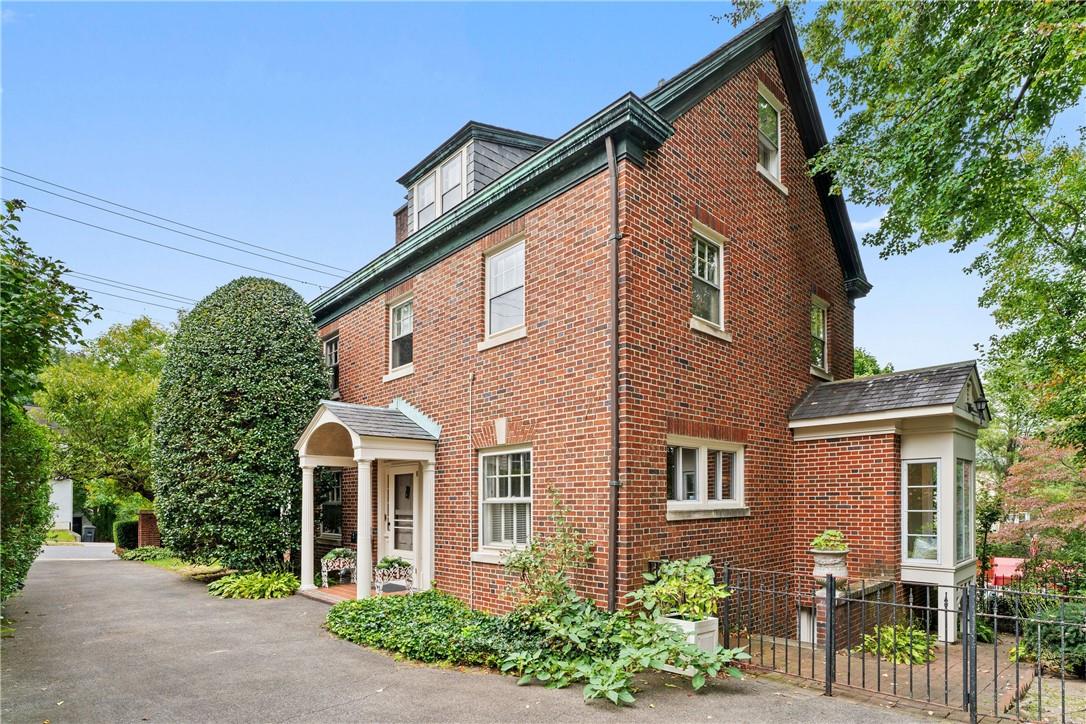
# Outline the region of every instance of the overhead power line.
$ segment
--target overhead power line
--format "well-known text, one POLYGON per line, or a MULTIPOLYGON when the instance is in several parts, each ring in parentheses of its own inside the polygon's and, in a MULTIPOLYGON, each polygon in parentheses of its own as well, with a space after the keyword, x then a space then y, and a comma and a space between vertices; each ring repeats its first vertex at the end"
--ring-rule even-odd
POLYGON ((98 210, 174 233, 232 250, 266 259, 278 263, 298 268, 309 272, 328 275, 339 279, 341 275, 336 273, 310 267, 276 258, 272 256, 239 248, 235 246, 203 237, 116 211, 69 196, 13 179, 6 177, 0 177, 5 181, 17 184, 98 210))
POLYGON ((185 307, 173 307, 132 297, 121 295, 114 293, 101 290, 78 286, 75 288, 96 294, 103 294, 114 297, 147 305, 154 306, 174 311, 183 311, 185 307))
POLYGON ((66 273, 81 279, 131 292, 157 297, 171 301, 186 303, 195 303, 196 300, 148 288, 117 281, 102 277, 70 271, 66 273))
MULTIPOLYGON (((244 245, 249 247, 265 250, 289 258, 344 273, 350 273, 351 270, 342 268, 294 255, 261 245, 248 242, 177 221, 116 202, 13 169, 8 167, 0 166, 2 170, 27 178, 123 209, 178 226, 244 245)), ((12 179, 6 179, 33 188, 28 184, 12 179)), ((64 198, 68 198, 50 191, 38 189, 64 198)), ((86 203, 76 200, 72 199, 80 203, 86 203)))
POLYGON ((325 287, 310 281, 295 278, 244 265, 166 244, 94 224, 36 207, 27 205, 27 209, 103 231, 145 243, 201 258, 284 280, 291 281, 315 287, 323 290, 325 287))

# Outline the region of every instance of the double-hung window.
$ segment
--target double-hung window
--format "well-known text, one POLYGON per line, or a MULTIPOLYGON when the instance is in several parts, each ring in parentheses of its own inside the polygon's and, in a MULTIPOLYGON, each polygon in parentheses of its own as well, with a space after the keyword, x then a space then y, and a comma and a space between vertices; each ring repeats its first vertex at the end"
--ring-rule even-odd
POLYGON ((420 180, 414 187, 415 230, 420 229, 443 213, 453 208, 465 198, 467 182, 466 173, 466 149, 461 149, 420 180))
POLYGON ((327 474, 324 479, 318 518, 318 533, 320 537, 337 539, 341 538, 342 530, 342 471, 335 471, 327 474))
POLYGON ((488 547, 510 547, 527 544, 531 536, 532 493, 531 488, 531 450, 520 450, 483 453, 480 458, 482 497, 482 543, 488 547))
POLYGON ((762 91, 758 96, 758 165, 763 171, 774 179, 780 180, 780 104, 766 92, 762 91))
POLYGON ((743 486, 744 448, 741 444, 719 441, 669 436, 667 449, 666 482, 669 518, 674 513, 678 514, 718 509, 743 509, 743 486))
POLYGON ((828 373, 829 366, 828 359, 828 309, 826 303, 817 298, 813 298, 810 310, 810 364, 812 371, 824 373, 828 373))
POLYGON ((955 473, 955 562, 960 563, 974 556, 973 538, 974 524, 973 520, 974 494, 973 461, 957 458, 955 473))
POLYGON ((939 480, 939 468, 938 461, 932 460, 903 462, 905 483, 905 524, 904 528, 905 560, 939 561, 938 514, 939 480))
POLYGON ((522 240, 486 257, 486 314, 487 336, 493 336, 523 327, 525 320, 525 244, 522 240))
POLYGON ((721 262, 722 258, 722 248, 720 244, 710 240, 699 234, 694 234, 693 241, 692 279, 693 315, 718 327, 722 326, 722 316, 723 306, 721 262))
POLYGON ((338 393, 339 389, 339 340, 338 335, 324 340, 323 345, 324 362, 330 373, 330 392, 334 395, 338 393))
POLYGON ((389 328, 390 340, 390 372, 406 370, 407 366, 413 364, 413 298, 409 298, 392 305, 389 311, 390 324, 389 328))

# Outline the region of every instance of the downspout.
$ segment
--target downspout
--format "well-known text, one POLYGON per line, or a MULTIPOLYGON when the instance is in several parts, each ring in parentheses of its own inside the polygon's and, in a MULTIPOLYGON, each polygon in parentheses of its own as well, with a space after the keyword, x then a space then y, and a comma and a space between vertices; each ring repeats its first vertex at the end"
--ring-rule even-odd
MULTIPOLYGON (((476 482, 471 486, 468 498, 470 507, 469 518, 469 607, 474 609, 474 562, 470 553, 478 548, 478 540, 476 536, 475 522, 479 512, 476 499, 479 483, 476 476, 476 482)), ((468 470, 479 467, 473 440, 473 405, 476 374, 473 370, 469 375, 468 381, 469 385, 468 400, 468 444, 471 463, 468 470)))
POLYGON ((610 453, 608 569, 608 611, 615 611, 617 607, 618 537, 619 488, 621 484, 619 477, 620 420, 619 414, 619 245, 621 238, 618 220, 618 171, 613 139, 610 135, 605 138, 605 144, 609 176, 611 243, 610 273, 611 277, 611 316, 610 333, 611 341, 610 358, 611 448, 610 453))

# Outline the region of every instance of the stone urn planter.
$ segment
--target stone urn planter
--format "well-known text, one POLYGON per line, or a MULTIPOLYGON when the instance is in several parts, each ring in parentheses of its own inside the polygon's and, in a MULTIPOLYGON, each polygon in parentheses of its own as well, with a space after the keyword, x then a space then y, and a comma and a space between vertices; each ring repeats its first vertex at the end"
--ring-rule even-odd
POLYGON ((848 575, 846 559, 849 551, 844 534, 836 530, 825 530, 811 541, 809 552, 814 559, 813 578, 825 579, 829 575, 833 575, 837 579, 847 579, 848 575))

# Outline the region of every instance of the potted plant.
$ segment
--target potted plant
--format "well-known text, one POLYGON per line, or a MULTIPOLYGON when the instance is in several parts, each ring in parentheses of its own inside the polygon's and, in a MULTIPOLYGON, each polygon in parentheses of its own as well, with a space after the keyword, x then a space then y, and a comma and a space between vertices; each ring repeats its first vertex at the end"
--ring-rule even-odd
POLYGON ((321 586, 328 587, 328 573, 334 571, 339 573, 341 583, 346 572, 350 572, 352 581, 355 581, 356 563, 356 551, 346 547, 338 547, 331 550, 321 558, 321 586))
POLYGON ((817 578, 824 578, 829 575, 842 579, 847 579, 848 575, 846 560, 849 550, 846 538, 840 530, 827 529, 815 537, 810 544, 810 552, 814 560, 814 568, 811 574, 817 578))
POLYGON ((712 652, 718 648, 718 622, 717 613, 719 601, 731 595, 725 586, 715 583, 715 574, 710 565, 711 557, 707 555, 685 560, 664 561, 656 573, 643 574, 647 585, 629 595, 644 606, 647 611, 685 633, 689 642, 704 650, 712 652))

